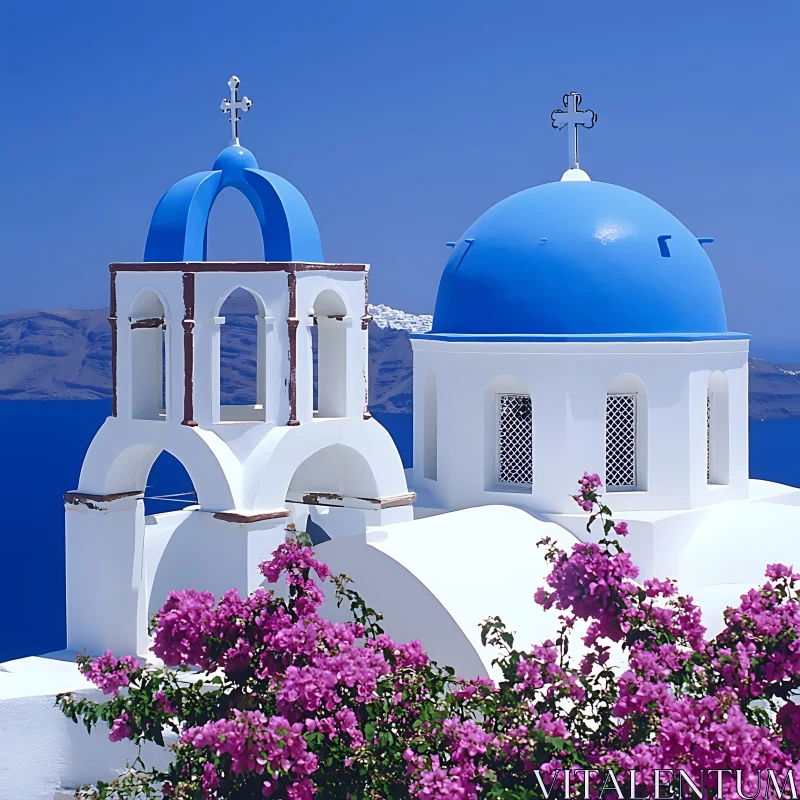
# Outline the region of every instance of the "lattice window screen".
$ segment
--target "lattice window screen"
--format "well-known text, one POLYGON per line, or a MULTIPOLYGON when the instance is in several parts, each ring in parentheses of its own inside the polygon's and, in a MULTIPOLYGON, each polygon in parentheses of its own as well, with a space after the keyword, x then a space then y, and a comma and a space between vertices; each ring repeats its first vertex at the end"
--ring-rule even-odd
POLYGON ((528 485, 532 484, 532 407, 530 395, 517 394, 500 394, 499 399, 498 455, 498 479, 500 483, 528 485))
POLYGON ((607 397, 606 420, 606 483, 609 488, 635 488, 637 483, 636 446, 636 393, 609 393, 607 397))
POLYGON ((711 393, 707 394, 706 415, 706 436, 707 474, 707 482, 711 483, 712 450, 711 414, 712 402, 712 398, 711 393))

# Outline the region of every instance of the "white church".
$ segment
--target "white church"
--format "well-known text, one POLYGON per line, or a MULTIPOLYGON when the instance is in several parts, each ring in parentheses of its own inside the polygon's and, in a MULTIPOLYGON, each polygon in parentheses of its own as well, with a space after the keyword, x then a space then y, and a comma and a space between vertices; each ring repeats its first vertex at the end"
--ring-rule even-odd
POLYGON ((489 208, 455 243, 441 279, 431 331, 414 334, 414 468, 405 471, 393 439, 368 411, 369 265, 326 263, 314 217, 301 192, 286 180, 259 168, 255 156, 238 142, 239 115, 250 107, 233 77, 223 108, 230 116, 233 140, 209 169, 180 180, 164 194, 153 214, 143 261, 109 266, 114 410, 90 444, 77 487, 65 495, 68 642, 66 651, 0 664, 0 800, 67 798, 77 785, 111 779, 135 753, 129 743, 111 744, 99 731, 89 736, 52 706, 58 691, 91 690, 74 665, 75 652, 149 655, 148 621, 172 589, 253 590, 264 580, 257 568, 292 528, 325 530, 316 552, 336 572, 346 572, 398 640, 420 638, 430 654, 465 676, 492 676, 492 652, 481 646, 479 624, 489 615, 500 615, 525 647, 554 633, 558 615, 542 611, 531 599, 548 570, 536 542, 548 534, 566 548, 586 537, 586 516, 570 499, 584 470, 601 474, 607 503, 632 531, 625 543, 644 576, 672 577, 701 604, 711 633, 720 625, 722 609, 761 581, 767 562, 800 563, 800 489, 748 478, 748 335, 728 331, 721 289, 708 253, 714 239, 697 237, 660 205, 628 188, 592 181, 578 163, 578 128, 593 126, 595 118, 572 92, 552 117, 553 127, 567 130, 569 161, 561 180, 521 191, 489 208), (228 406, 220 401, 221 307, 233 290, 249 291, 257 306, 257 402, 228 406), (265 248, 263 262, 207 262, 205 229, 215 198, 227 186, 243 192, 259 219, 265 248), (198 503, 181 510, 146 517, 143 500, 150 467, 164 450, 183 463, 195 487, 198 503), (316 394, 312 336, 319 342, 316 394))

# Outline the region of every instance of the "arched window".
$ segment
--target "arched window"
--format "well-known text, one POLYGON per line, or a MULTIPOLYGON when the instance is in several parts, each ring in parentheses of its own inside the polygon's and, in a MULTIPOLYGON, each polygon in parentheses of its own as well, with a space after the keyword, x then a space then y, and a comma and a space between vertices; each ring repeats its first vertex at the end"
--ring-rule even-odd
POLYGON ((726 376, 721 371, 716 371, 710 376, 706 398, 705 410, 706 414, 706 476, 708 484, 727 484, 729 480, 729 407, 728 384, 726 376))
POLYGON ((167 380, 169 349, 167 345, 165 307, 159 296, 153 290, 145 290, 138 295, 131 308, 129 315, 131 334, 131 400, 132 417, 138 419, 166 420, 168 384, 167 380))
POLYGON ((437 480, 438 466, 438 406, 436 381, 433 372, 428 372, 425 379, 424 392, 423 435, 423 473, 425 478, 432 480, 437 480))
POLYGON ((223 422, 238 421, 264 421, 266 401, 266 334, 264 305, 260 298, 249 290, 239 287, 228 294, 221 306, 217 320, 220 327, 219 346, 219 420, 223 422))
POLYGON ((316 338, 316 356, 313 360, 314 410, 317 418, 346 416, 347 346, 347 311, 343 298, 336 292, 329 289, 321 292, 315 300, 312 311, 316 333, 312 332, 312 350, 316 338))
POLYGON ((641 380, 634 375, 626 374, 615 379, 606 396, 605 426, 606 430, 605 458, 606 464, 605 481, 608 491, 623 491, 642 490, 646 488, 647 397, 645 387, 641 380))

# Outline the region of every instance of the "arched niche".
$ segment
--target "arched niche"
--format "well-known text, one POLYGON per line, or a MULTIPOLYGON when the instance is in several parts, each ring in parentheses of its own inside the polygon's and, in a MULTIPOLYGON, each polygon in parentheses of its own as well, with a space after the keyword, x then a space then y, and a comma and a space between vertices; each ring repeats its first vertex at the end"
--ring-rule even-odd
MULTIPOLYGON (((282 507, 289 493, 290 483, 294 480, 298 489, 296 475, 302 476, 301 463, 313 464, 317 453, 328 450, 335 446, 360 454, 360 459, 351 458, 361 466, 355 474, 371 476, 360 481, 373 494, 359 495, 364 497, 381 498, 400 496, 408 492, 405 473, 400 455, 388 431, 375 421, 365 421, 359 417, 277 430, 275 438, 264 437, 251 454, 252 463, 264 463, 264 468, 259 477, 252 502, 248 501, 252 508, 269 509, 282 507)), ((339 474, 338 465, 333 472, 339 474)))
POLYGON ((423 474, 426 479, 437 481, 438 473, 438 402, 436 380, 433 371, 429 371, 425 377, 423 403, 423 446, 422 450, 423 464, 423 474))
POLYGON ((648 398, 645 384, 639 377, 631 373, 624 373, 616 377, 608 386, 606 398, 605 427, 605 482, 608 491, 643 491, 647 489, 648 464, 648 398))
POLYGON ((333 444, 319 450, 308 457, 297 467, 290 481, 287 496, 289 502, 302 502, 302 498, 311 494, 327 494, 349 498, 376 498, 379 493, 375 476, 368 460, 355 449, 343 444, 333 444))
POLYGON ((215 419, 221 422, 266 421, 266 387, 267 375, 266 352, 266 326, 265 305, 262 298, 255 291, 242 287, 236 287, 228 292, 218 303, 215 318, 218 334, 214 347, 215 373, 215 419))
POLYGON ((714 371, 709 378, 705 407, 706 425, 706 460, 707 464, 706 475, 708 484, 725 485, 729 483, 730 455, 730 420, 728 379, 722 371, 714 371))
POLYGON ((166 378, 169 374, 168 318, 166 302, 155 289, 148 288, 141 291, 133 301, 128 313, 130 328, 130 356, 131 416, 136 419, 167 420, 169 382, 166 378))
POLYGON ((318 294, 310 311, 314 322, 311 334, 313 369, 314 415, 318 418, 341 417, 346 416, 347 400, 347 365, 348 311, 344 298, 334 289, 325 289, 318 294))
POLYGON ((533 401, 530 389, 513 375, 501 375, 489 382, 484 391, 484 469, 486 490, 530 494, 534 479, 534 461, 535 433, 533 425, 533 401))

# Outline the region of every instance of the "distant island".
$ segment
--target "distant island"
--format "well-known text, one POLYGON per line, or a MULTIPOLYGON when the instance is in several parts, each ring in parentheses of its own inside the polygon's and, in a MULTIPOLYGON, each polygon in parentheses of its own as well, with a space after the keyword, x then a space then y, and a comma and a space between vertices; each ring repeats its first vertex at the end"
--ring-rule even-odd
MULTIPOLYGON (((33 310, 0 316, 0 400, 111 399, 111 338, 106 309, 90 310, 33 310)), ((430 329, 432 318, 428 315, 413 315, 381 305, 370 306, 370 408, 381 413, 411 413, 413 409, 411 332, 424 332, 430 329)), ((226 317, 222 343, 222 401, 247 402, 254 375, 255 320, 247 305, 250 295, 233 293, 220 313, 226 317)), ((800 365, 778 364, 750 357, 750 417, 756 419, 774 419, 800 417, 800 365)))

